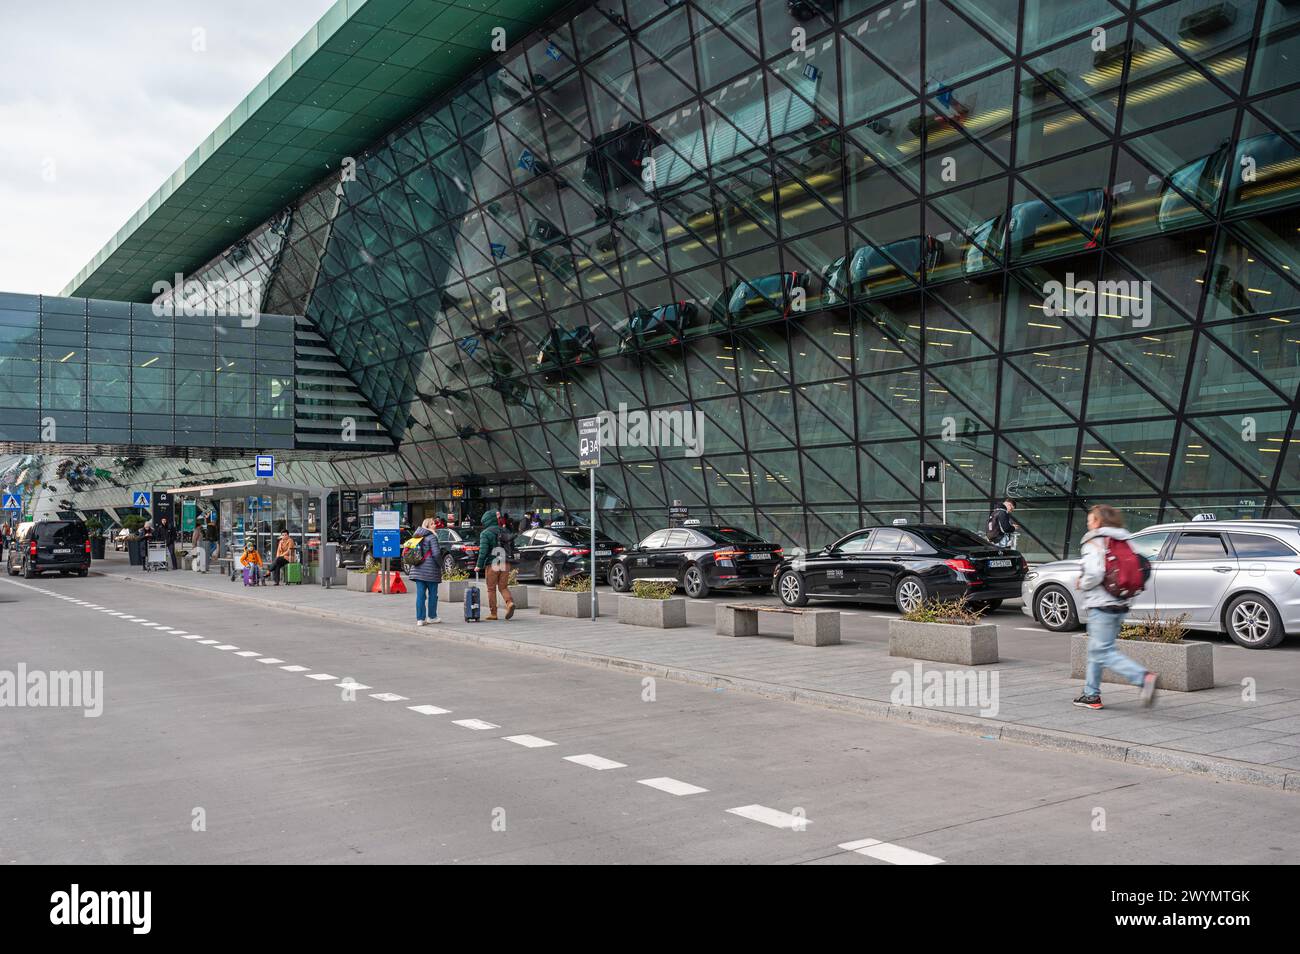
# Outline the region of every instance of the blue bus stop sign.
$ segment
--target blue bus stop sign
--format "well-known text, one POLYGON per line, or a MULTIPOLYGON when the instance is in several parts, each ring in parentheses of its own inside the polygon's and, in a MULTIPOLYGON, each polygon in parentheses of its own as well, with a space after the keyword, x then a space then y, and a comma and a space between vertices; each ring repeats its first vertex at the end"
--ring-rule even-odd
POLYGON ((257 478, 274 478, 275 463, 273 455, 257 455, 255 462, 255 474, 257 478))
POLYGON ((373 530, 372 554, 375 559, 394 558, 400 556, 401 544, 399 530, 373 530))

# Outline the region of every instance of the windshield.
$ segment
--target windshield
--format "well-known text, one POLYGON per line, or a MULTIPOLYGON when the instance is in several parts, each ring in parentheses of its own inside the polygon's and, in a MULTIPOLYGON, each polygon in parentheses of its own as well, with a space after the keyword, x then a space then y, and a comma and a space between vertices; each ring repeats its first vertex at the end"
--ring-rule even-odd
POLYGON ((713 537, 720 542, 733 543, 765 543, 763 539, 745 530, 737 528, 712 526, 713 527, 700 527, 699 530, 713 537))
POLYGON ((86 539, 86 531, 83 524, 71 522, 51 522, 40 526, 38 530, 38 539, 43 543, 47 542, 57 546, 67 546, 84 543, 86 539))
POLYGON ((987 548, 991 545, 988 541, 967 530, 954 527, 926 528, 917 532, 936 546, 955 549, 987 548))

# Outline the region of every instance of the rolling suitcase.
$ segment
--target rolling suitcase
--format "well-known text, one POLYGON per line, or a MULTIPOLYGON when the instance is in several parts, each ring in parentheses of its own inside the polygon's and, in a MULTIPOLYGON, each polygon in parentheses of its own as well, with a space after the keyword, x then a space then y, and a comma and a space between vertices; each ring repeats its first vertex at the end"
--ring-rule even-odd
POLYGON ((464 609, 466 622, 476 622, 480 621, 480 592, 478 586, 473 583, 466 587, 464 609))
POLYGON ((293 584, 302 584, 302 567, 301 563, 289 563, 284 566, 285 576, 284 581, 286 585, 293 584))
POLYGON ((256 586, 259 582, 259 576, 257 566, 247 566, 242 569, 243 581, 244 586, 256 586))

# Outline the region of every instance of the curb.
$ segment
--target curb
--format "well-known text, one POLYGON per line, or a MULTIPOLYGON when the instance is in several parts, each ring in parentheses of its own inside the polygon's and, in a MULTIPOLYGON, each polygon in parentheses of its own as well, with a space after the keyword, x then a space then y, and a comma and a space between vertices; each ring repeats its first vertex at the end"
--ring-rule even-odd
POLYGON ((545 645, 439 627, 412 633, 410 627, 353 614, 282 604, 270 604, 235 593, 205 591, 160 580, 111 575, 123 582, 138 582, 199 596, 222 599, 399 633, 415 639, 438 639, 635 674, 647 675, 711 689, 729 689, 768 699, 803 704, 884 720, 1092 757, 1300 794, 1300 772, 1155 746, 1128 743, 1061 730, 997 722, 940 710, 894 704, 825 690, 816 690, 657 664, 612 655, 545 645))

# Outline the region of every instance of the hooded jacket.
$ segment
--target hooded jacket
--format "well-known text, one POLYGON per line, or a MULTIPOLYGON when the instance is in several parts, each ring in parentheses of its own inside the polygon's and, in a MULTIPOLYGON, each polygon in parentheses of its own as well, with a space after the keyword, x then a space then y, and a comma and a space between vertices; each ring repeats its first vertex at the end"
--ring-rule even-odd
POLYGON ((421 563, 409 570, 408 575, 410 579, 427 583, 436 584, 441 582, 442 572, 440 547, 437 535, 424 527, 420 527, 415 530, 414 536, 420 539, 419 547, 424 557, 421 563))
POLYGON ((1104 606, 1126 606, 1126 602, 1117 598, 1107 591, 1102 584, 1105 574, 1105 559, 1108 539, 1129 540, 1130 534, 1123 528, 1104 526, 1085 534, 1082 540, 1081 549, 1083 566, 1078 585, 1083 606, 1088 609, 1104 606))
POLYGON ((476 566, 479 571, 483 571, 493 564, 494 557, 504 556, 504 553, 495 553, 501 545, 501 529, 498 524, 499 516, 499 511, 494 510, 483 513, 481 522, 483 527, 479 540, 479 551, 476 566))

